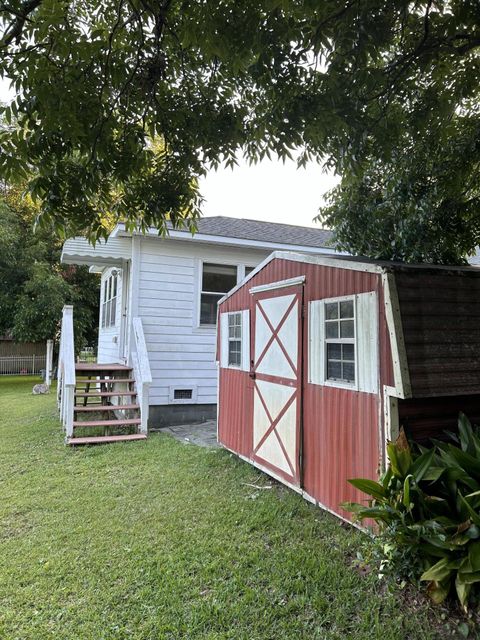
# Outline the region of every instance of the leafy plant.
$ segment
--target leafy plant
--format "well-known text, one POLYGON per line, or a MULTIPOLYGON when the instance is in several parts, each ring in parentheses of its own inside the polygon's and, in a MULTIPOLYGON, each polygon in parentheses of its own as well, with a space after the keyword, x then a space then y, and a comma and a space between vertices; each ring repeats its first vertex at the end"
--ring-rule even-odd
POLYGON ((383 554, 383 565, 406 577, 428 582, 427 590, 434 602, 441 603, 454 589, 463 608, 467 608, 469 597, 480 593, 480 430, 472 426, 465 415, 459 414, 458 434, 448 433, 449 442, 433 440, 430 448, 419 446, 412 450, 403 431, 396 442, 388 444, 389 467, 379 482, 366 479, 353 479, 348 482, 372 497, 367 506, 356 503, 344 505, 361 520, 370 519, 377 523, 383 554))

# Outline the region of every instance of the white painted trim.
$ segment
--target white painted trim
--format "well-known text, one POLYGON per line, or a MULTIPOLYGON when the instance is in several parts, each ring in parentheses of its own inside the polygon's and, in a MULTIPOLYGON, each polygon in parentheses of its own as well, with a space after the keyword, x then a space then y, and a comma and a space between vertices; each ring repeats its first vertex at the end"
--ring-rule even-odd
POLYGON ((127 338, 127 347, 126 351, 129 355, 132 349, 132 319, 138 316, 140 284, 141 260, 141 237, 134 237, 132 240, 132 250, 131 263, 129 273, 129 285, 128 302, 129 306, 126 319, 128 330, 126 340, 127 338))
POLYGON ((398 407, 398 398, 393 395, 395 392, 395 388, 385 385, 384 388, 384 409, 385 431, 385 438, 386 442, 391 442, 396 440, 399 437, 400 429, 398 407))
POLYGON ((238 287, 242 281, 245 271, 245 265, 237 261, 239 260, 219 260, 214 258, 209 259, 197 258, 195 260, 195 268, 197 272, 195 278, 197 290, 194 294, 193 325, 194 332, 200 331, 199 332, 209 331, 213 332, 217 329, 215 324, 200 324, 201 308, 201 301, 203 278, 203 264, 212 264, 220 266, 225 266, 236 267, 236 283, 235 287, 238 287))
POLYGON ((384 293, 384 300, 387 325, 389 332, 392 355, 395 385, 395 396, 402 399, 411 397, 411 388, 407 357, 404 339, 400 308, 394 275, 391 273, 382 273, 382 282, 384 293))
POLYGON ((253 287, 249 289, 250 294, 254 294, 258 293, 297 285, 305 283, 305 276, 303 275, 292 278, 253 287))
POLYGON ((242 310, 224 312, 219 314, 220 356, 220 367, 224 369, 231 369, 239 371, 250 371, 250 313, 247 308, 242 310), (239 314, 241 317, 241 361, 240 366, 229 364, 229 327, 228 320, 229 316, 239 314))
MULTIPOLYGON (((351 294, 349 295, 321 299, 309 301, 309 315, 312 315, 312 303, 319 303, 318 320, 323 323, 320 329, 320 340, 321 344, 315 346, 320 347, 321 351, 319 355, 321 367, 319 380, 314 381, 311 377, 312 369, 309 363, 309 383, 311 384, 343 389, 353 391, 359 391, 358 342, 357 317, 357 294, 351 294), (354 306, 354 337, 353 339, 355 359, 354 363, 355 371, 355 381, 351 383, 344 381, 340 381, 332 380, 327 378, 327 367, 326 348, 327 340, 325 332, 325 305, 329 303, 341 302, 344 301, 352 301, 354 306)), ((312 351, 315 347, 313 338, 314 334, 314 330, 312 326, 310 329, 309 348, 308 360, 312 360, 312 351)), ((312 325, 310 320, 309 325, 312 325)))
POLYGON ((396 392, 395 388, 385 385, 383 389, 383 411, 384 433, 384 440, 382 444, 383 452, 383 471, 385 471, 388 463, 387 446, 388 442, 393 442, 398 438, 400 431, 400 427, 398 407, 398 398, 394 395, 396 392))
MULTIPOLYGON (((218 245, 231 246, 236 246, 272 250, 281 249, 295 251, 307 251, 313 254, 317 254, 340 255, 335 249, 328 247, 313 247, 288 243, 280 243, 245 239, 226 236, 214 235, 198 233, 193 234, 189 231, 171 229, 168 232, 164 239, 176 239, 201 243, 210 243, 218 245)), ((109 237, 119 237, 133 235, 125 231, 124 225, 118 224, 109 237)), ((163 239, 155 228, 150 228, 146 231, 145 235, 151 236, 163 239)), ((137 235, 140 232, 134 232, 133 236, 137 235)))
POLYGON ((368 531, 357 523, 351 521, 329 508, 309 494, 300 487, 289 482, 271 470, 251 459, 224 445, 220 442, 219 444, 225 449, 238 457, 274 479, 280 483, 286 486, 302 496, 306 500, 316 506, 340 519, 350 525, 364 532, 368 533, 368 531))

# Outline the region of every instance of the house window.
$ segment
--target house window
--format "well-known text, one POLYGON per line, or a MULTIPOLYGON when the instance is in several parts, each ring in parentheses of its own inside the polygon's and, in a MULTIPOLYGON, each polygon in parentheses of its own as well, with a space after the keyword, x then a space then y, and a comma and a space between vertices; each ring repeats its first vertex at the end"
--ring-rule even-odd
POLYGON ((200 305, 200 325, 215 325, 217 320, 217 304, 220 299, 237 284, 237 266, 203 263, 201 296, 200 305))
POLYGON ((228 366, 240 367, 242 362, 242 316, 241 312, 237 312, 228 314, 228 366))
POLYGON ((338 381, 353 384, 355 383, 355 316, 353 299, 325 303, 325 354, 326 380, 338 381))
POLYGON ((118 273, 113 273, 104 281, 103 292, 102 315, 102 327, 106 328, 115 326, 116 322, 117 293, 118 287, 118 273))

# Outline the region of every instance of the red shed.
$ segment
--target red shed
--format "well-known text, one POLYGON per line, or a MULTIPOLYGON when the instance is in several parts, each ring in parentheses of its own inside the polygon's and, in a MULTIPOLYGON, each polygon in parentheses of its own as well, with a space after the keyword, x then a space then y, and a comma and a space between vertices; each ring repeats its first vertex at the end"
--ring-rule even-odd
POLYGON ((365 497, 348 484, 348 478, 362 477, 377 478, 385 463, 385 442, 395 438, 402 424, 411 438, 419 441, 455 427, 459 411, 464 411, 473 420, 480 420, 480 270, 472 267, 459 268, 375 262, 361 259, 275 252, 219 302, 219 379, 218 440, 224 447, 296 490, 310 500, 346 519, 350 516, 340 506, 343 501, 359 501, 365 497))

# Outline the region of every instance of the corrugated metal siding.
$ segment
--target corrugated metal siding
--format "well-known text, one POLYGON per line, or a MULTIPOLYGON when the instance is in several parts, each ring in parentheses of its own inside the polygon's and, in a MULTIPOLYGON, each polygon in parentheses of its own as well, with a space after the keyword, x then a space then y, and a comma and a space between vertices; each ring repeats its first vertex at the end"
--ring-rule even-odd
MULTIPOLYGON (((348 478, 361 477, 376 478, 383 444, 383 426, 381 422, 381 396, 342 389, 308 384, 308 318, 305 316, 303 372, 303 486, 306 492, 326 507, 348 519, 349 515, 340 508, 341 502, 366 498, 347 483, 348 478)), ((308 312, 308 303, 312 300, 373 291, 377 292, 379 307, 380 355, 380 390, 386 384, 394 384, 388 333, 385 320, 381 280, 378 274, 322 266, 277 259, 272 261, 261 271, 221 305, 221 312, 249 309, 253 318, 253 299, 248 289, 254 286, 305 275, 304 309, 308 312)), ((251 457, 252 439, 251 390, 248 373, 221 369, 220 381, 219 432, 221 442, 233 450, 247 457, 251 457)))
POLYGON ((444 438, 444 431, 457 431, 459 413, 463 412, 475 424, 480 424, 480 395, 428 398, 419 398, 404 400, 399 400, 398 406, 400 423, 404 428, 408 437, 420 443, 425 443, 430 438, 444 438))
POLYGON ((480 273, 470 271, 434 272, 410 268, 406 270, 396 269, 395 273, 413 397, 425 397, 476 394, 480 393, 480 273))
POLYGON ((247 372, 226 368, 221 370, 219 385, 219 395, 221 399, 218 409, 218 439, 225 447, 250 458, 253 446, 252 420, 253 420, 252 404, 253 386, 247 372))

